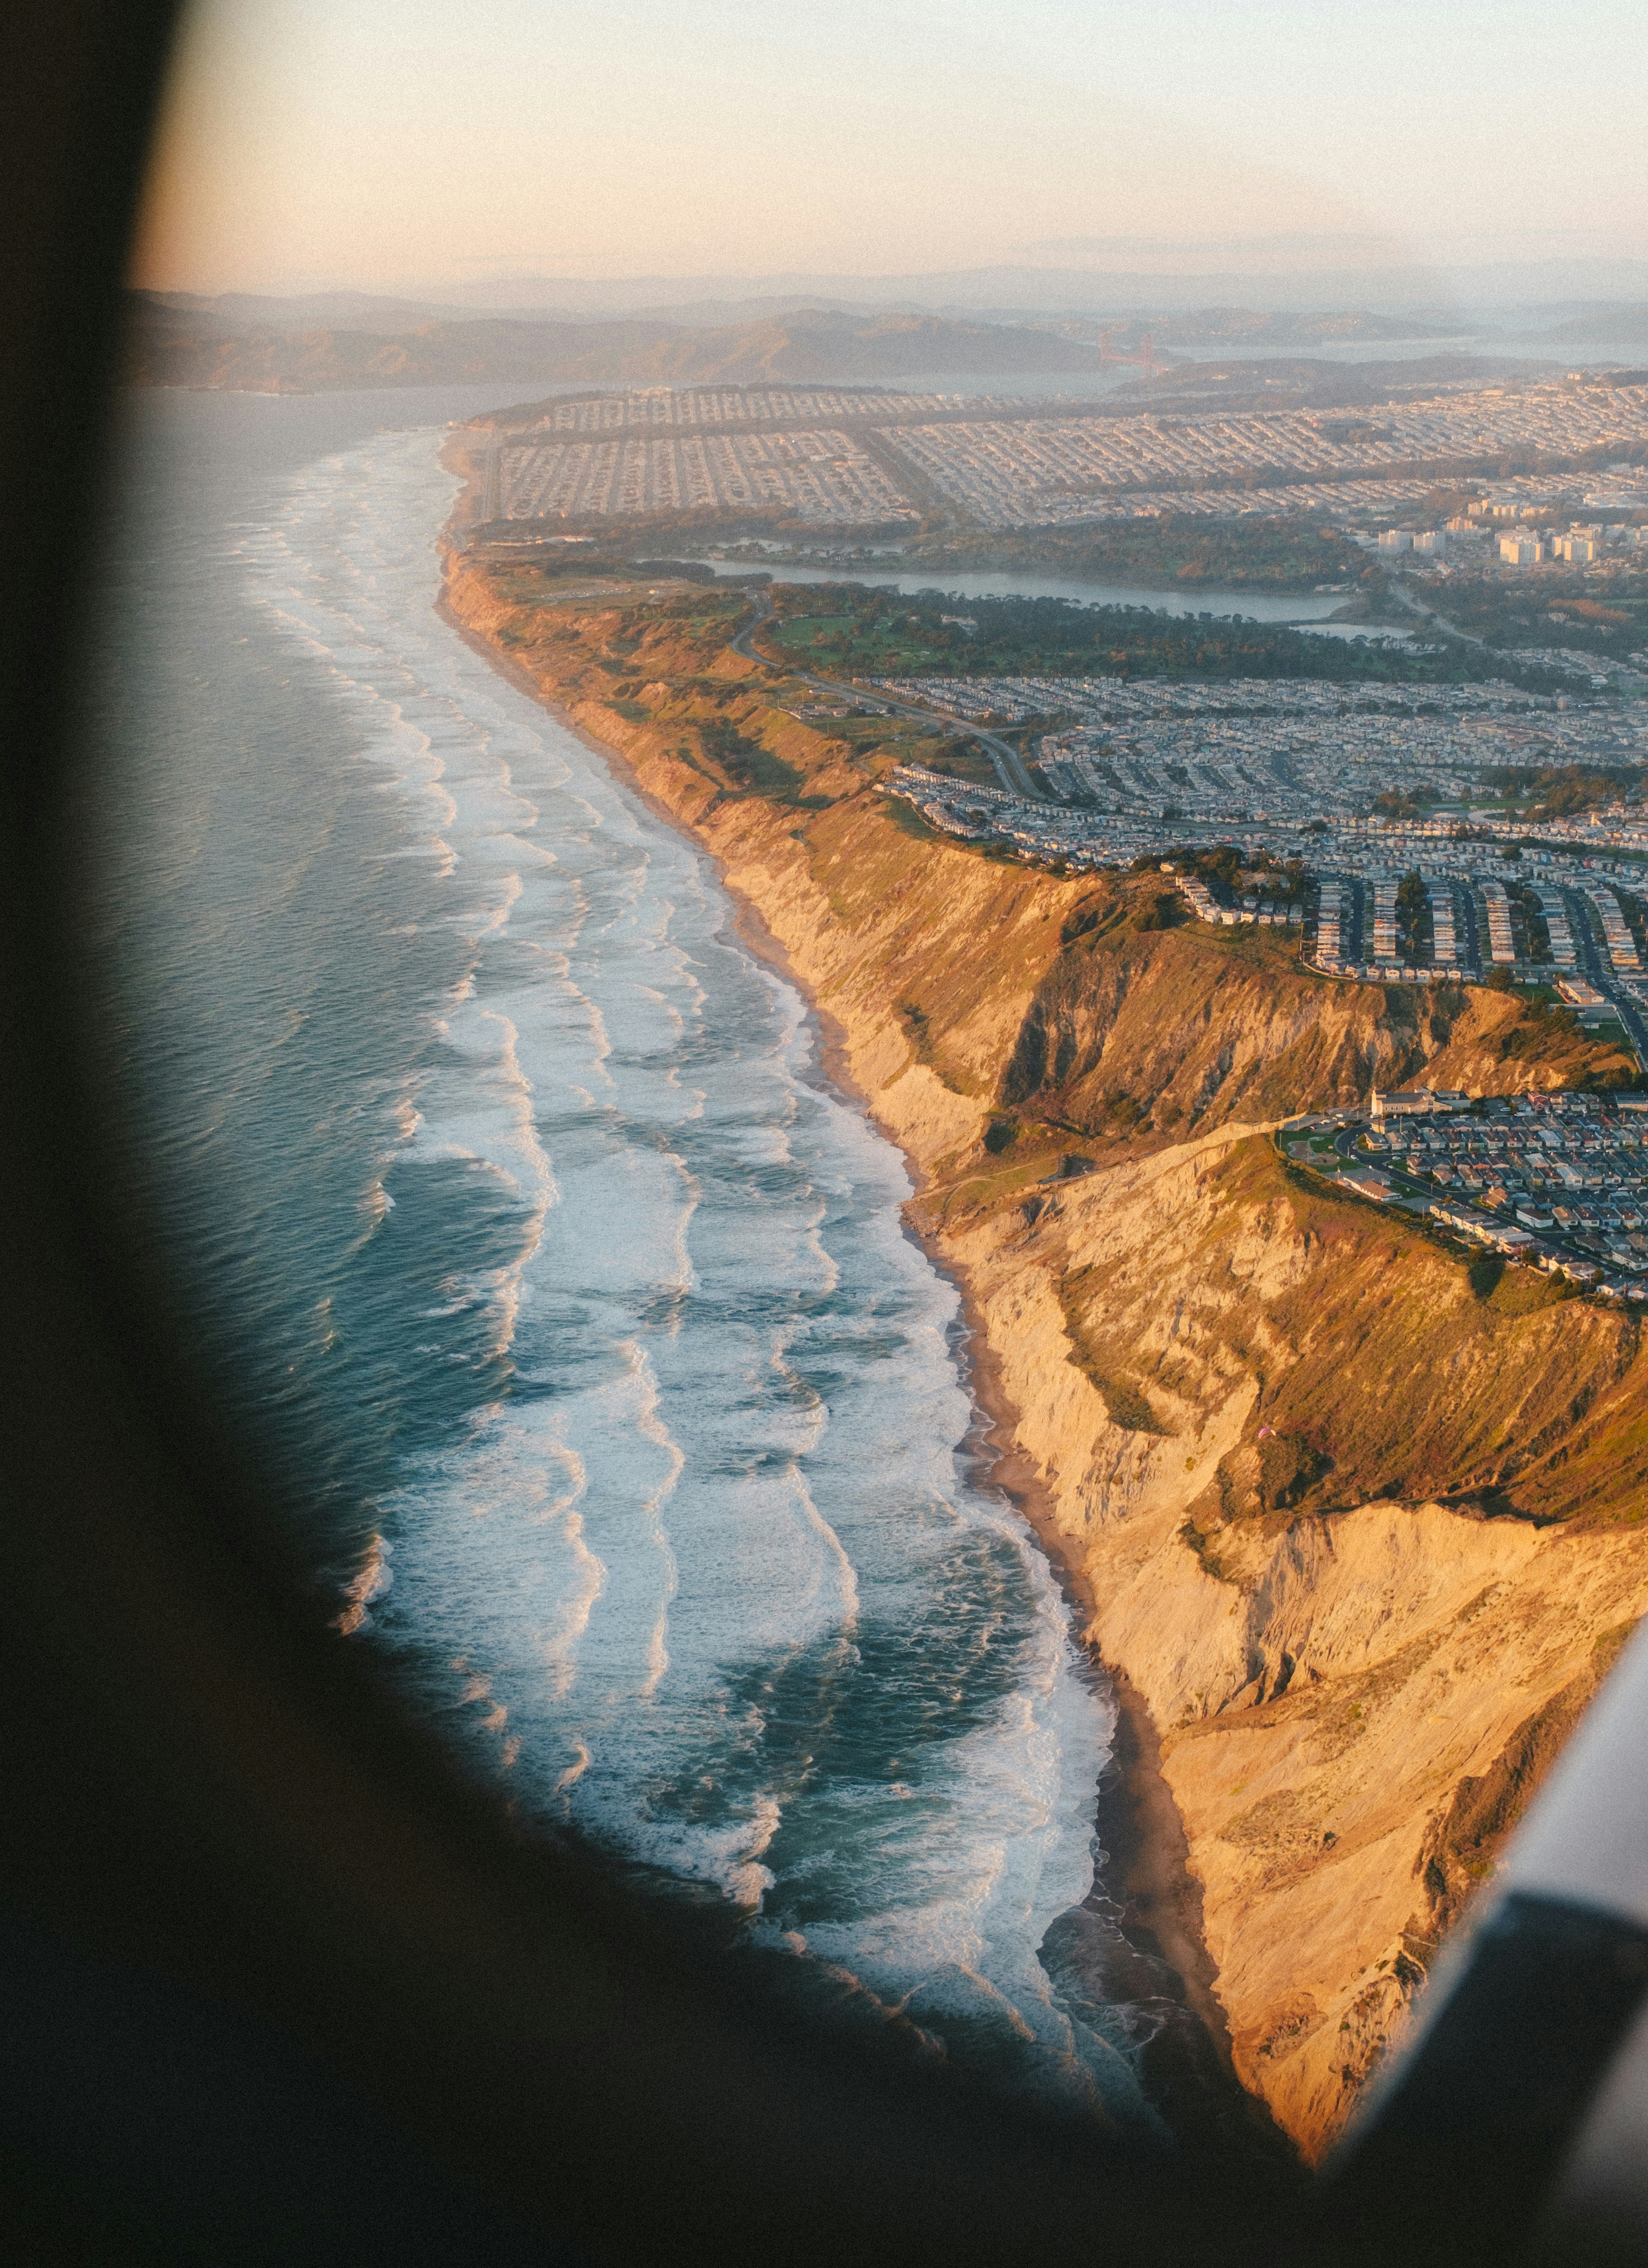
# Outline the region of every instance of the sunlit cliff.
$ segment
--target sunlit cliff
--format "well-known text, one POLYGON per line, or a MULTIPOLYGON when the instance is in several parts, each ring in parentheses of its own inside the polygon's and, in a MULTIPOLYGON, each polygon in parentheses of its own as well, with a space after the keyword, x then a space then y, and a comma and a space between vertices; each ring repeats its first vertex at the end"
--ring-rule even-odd
POLYGON ((1100 1654, 1148 1710, 1179 1816, 1236 2069, 1310 2157, 1331 2141, 1429 1962, 1648 1596, 1648 1439, 1638 1322, 1478 1257, 1288 1165, 1269 1131, 1285 1116, 1414 1079, 1496 1093, 1619 1075, 1617 1058, 1502 993, 1332 983, 1306 972, 1283 936, 1159 926, 1160 878, 1055 877, 931 837, 880 793, 872 761, 774 704, 768 672, 727 644, 741 617, 725 593, 672 616, 618 589, 542 599, 511 575, 452 555, 446 601, 460 624, 623 758, 640 786, 716 853, 758 939, 780 951, 815 1000, 837 1070, 912 1160, 911 1225, 963 1285, 982 1340, 978 1368, 1041 1523, 1080 1577, 1100 1654))

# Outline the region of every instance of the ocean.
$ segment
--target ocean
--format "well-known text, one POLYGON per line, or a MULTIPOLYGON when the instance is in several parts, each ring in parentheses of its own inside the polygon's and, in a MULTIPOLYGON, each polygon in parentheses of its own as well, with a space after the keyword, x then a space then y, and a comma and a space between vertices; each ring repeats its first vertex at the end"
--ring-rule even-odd
POLYGON ((409 1700, 523 1825, 575 1834, 669 1893, 723 1901, 746 1939, 992 2085, 1158 2136, 1140 2058, 1174 2011, 1160 1975, 1134 1962, 1135 1998, 1107 1997, 1093 1933, 1115 1944, 1094 1813, 1116 1719, 1051 1567, 980 1459, 958 1294, 902 1229, 905 1162, 826 1077, 806 1001, 743 943, 712 863, 610 771, 599 753, 506 681, 437 615, 437 540, 457 485, 438 462, 441 423, 489 399, 477 390, 284 400, 166 393, 132 398, 99 593, 83 899, 100 995, 98 1050, 129 1144, 129 1199, 181 1290, 202 1366, 327 1599, 337 1644, 380 1649, 409 1700))

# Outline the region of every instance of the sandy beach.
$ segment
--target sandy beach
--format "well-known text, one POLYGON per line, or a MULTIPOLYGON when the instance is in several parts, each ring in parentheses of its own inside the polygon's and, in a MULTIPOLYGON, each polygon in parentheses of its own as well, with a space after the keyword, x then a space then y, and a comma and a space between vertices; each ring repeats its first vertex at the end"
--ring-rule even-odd
MULTIPOLYGON (((1111 1867, 1095 1892, 1141 1963, 1166 1965, 1212 2056, 1180 2024, 1169 2025, 1144 2053, 1151 2092, 1188 2110, 1186 2124, 1205 2140, 1211 2124, 1232 2141, 1231 2127, 1248 2124, 1248 2137, 1267 2156, 1288 2152, 1260 2104, 1241 2088, 1232 2064, 1229 2028, 1212 1985, 1218 1972, 1203 1936, 1201 1887, 1190 1868, 1184 1825, 1159 1764, 1157 1729, 1141 1695, 1093 1649, 1119 1715, 1114 1756, 1095 1793, 1097 1835, 1111 1867)), ((817 998, 752 899, 733 881, 712 843, 645 785, 623 747, 592 731, 530 673, 462 621, 443 585, 436 611, 467 645, 600 757, 655 814, 688 837, 712 862, 734 910, 736 931, 747 949, 778 971, 806 1003, 823 1080, 899 1149, 918 1193, 925 1178, 920 1163, 879 1119, 850 1073, 845 1035, 817 998)), ((964 1269, 906 1211, 905 1231, 958 1292, 965 1325, 956 1352, 978 1418, 968 1445, 987 1482, 1009 1500, 1034 1535, 1085 1630, 1096 1604, 1071 1542, 1058 1528, 1046 1488, 1016 1438, 1019 1415, 1003 1389, 1000 1360, 989 1341, 964 1269)), ((456 437, 443 450, 442 462, 467 481, 439 546, 445 566, 472 512, 474 466, 456 437)))

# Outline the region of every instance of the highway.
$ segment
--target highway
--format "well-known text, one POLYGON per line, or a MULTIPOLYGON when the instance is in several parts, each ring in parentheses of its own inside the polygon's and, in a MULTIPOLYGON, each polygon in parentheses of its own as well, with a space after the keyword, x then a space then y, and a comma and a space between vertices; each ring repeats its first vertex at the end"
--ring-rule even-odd
POLYGON ((860 687, 821 675, 791 663, 777 665, 754 646, 754 633, 775 612, 769 592, 758 585, 749 591, 757 610, 750 624, 730 641, 732 649, 769 671, 779 669, 813 687, 855 703, 869 697, 894 712, 939 728, 950 737, 977 741, 988 752, 1004 791, 1031 802, 1048 799, 1034 784, 1019 752, 1004 739, 916 703, 892 696, 879 685, 868 697, 860 687))
POLYGON ((1481 648, 1486 644, 1483 639, 1459 630, 1434 608, 1418 598, 1402 576, 1393 572, 1388 576, 1387 587, 1393 599, 1400 605, 1435 627, 1450 638, 1481 648))

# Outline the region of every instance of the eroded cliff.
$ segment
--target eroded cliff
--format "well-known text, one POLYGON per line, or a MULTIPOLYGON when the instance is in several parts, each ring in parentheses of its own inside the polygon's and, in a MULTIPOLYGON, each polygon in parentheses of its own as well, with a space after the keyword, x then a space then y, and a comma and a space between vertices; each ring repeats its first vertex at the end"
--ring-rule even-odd
POLYGON ((1623 1635, 1648 1606, 1648 1542, 1636 1524, 1648 1474, 1638 1325, 1459 1259, 1369 1207, 1294 1188, 1269 1145, 1232 1130, 1061 1185, 1048 1197, 950 1214, 945 1243, 965 1270, 1030 1455, 1093 1591, 1094 1637, 1148 1702, 1203 1894, 1203 1921, 1240 2073, 1313 2156, 1331 2139, 1435 1948, 1623 1635))
POLYGON ((1087 1587, 1100 1651, 1147 1702, 1185 1830, 1238 2070, 1311 2156, 1330 2141, 1448 1925, 1648 1596, 1643 1363, 1636 1322, 1449 1250, 1418 1228, 1293 1174, 1260 1129, 1283 1116, 1416 1079, 1488 1091, 1620 1079, 1622 1060, 1503 994, 1333 983, 1310 974, 1283 936, 1159 926, 1159 880, 1055 877, 936 839, 879 792, 876 747, 799 720, 770 675, 728 642, 746 618, 726 593, 572 586, 453 559, 447 601, 459 622, 629 762, 643 789, 700 836, 815 999, 845 1071, 922 1179, 912 1221, 964 1282, 1044 1518, 1087 1587))

